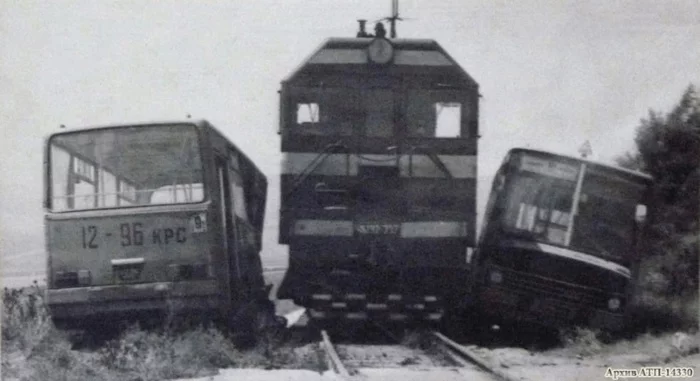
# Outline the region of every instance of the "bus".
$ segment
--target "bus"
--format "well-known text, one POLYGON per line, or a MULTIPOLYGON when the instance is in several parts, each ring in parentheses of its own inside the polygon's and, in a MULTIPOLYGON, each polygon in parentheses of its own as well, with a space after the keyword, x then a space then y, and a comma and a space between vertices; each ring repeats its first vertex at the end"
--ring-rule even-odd
POLYGON ((651 177, 638 172, 577 158, 537 150, 517 148, 509 151, 494 179, 486 210, 481 234, 473 262, 475 268, 474 291, 478 311, 483 315, 502 320, 532 322, 549 327, 580 325, 615 331, 624 328, 627 308, 633 295, 640 259, 638 242, 640 228, 645 216, 651 177))
POLYGON ((146 316, 170 317, 191 312, 229 323, 249 321, 275 311, 268 299, 270 288, 264 283, 260 255, 267 186, 267 179, 244 153, 206 121, 182 121, 121 125, 57 132, 48 137, 45 146, 45 226, 47 261, 47 302, 52 318, 58 327, 82 327, 119 319, 140 319, 146 316))
POLYGON ((278 292, 278 299, 290 299, 307 309, 313 321, 329 324, 342 321, 438 322, 448 309, 464 299, 462 293, 467 290, 466 257, 476 242, 476 192, 479 92, 477 83, 435 40, 387 38, 380 23, 376 25, 377 35, 368 35, 361 20, 357 37, 328 39, 280 84, 280 126, 282 161, 279 242, 289 246, 289 266, 278 292))

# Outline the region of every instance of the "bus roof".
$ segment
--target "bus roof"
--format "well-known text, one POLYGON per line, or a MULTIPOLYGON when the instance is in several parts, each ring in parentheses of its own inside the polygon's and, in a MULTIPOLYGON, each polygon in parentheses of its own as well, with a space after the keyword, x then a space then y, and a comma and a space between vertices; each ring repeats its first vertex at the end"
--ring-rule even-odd
POLYGON ((161 125, 190 124, 203 128, 210 126, 210 123, 203 119, 194 120, 190 119, 183 120, 166 120, 146 122, 128 123, 119 123, 103 125, 98 125, 79 127, 77 129, 63 130, 50 134, 49 137, 65 134, 114 128, 138 127, 157 126, 161 125))
POLYGON ((516 147, 509 150, 509 153, 527 152, 554 157, 560 157, 575 161, 592 164, 598 166, 604 167, 611 170, 623 173, 649 181, 653 180, 652 176, 646 173, 625 168, 618 166, 600 162, 565 154, 561 154, 542 150, 527 148, 516 147))
MULTIPOLYGON (((430 39, 388 39, 395 51, 393 61, 390 65, 397 66, 449 69, 472 87, 478 87, 478 83, 434 40, 430 39)), ((283 82, 290 81, 310 68, 344 65, 356 67, 366 66, 369 62, 367 48, 376 39, 372 38, 329 38, 314 52, 297 67, 283 82)))

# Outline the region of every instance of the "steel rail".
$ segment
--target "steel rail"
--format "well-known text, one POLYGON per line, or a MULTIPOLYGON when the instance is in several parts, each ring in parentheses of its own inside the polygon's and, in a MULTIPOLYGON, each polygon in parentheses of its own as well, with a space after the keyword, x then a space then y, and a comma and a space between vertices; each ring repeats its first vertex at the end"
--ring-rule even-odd
POLYGON ((343 378, 347 380, 351 379, 349 373, 343 364, 332 343, 329 336, 325 330, 322 330, 321 333, 322 339, 322 343, 329 360, 330 364, 335 371, 337 373, 343 378))
POLYGON ((515 377, 498 369, 495 365, 490 363, 478 355, 473 351, 455 342, 439 332, 433 330, 432 334, 444 345, 449 348, 452 352, 446 352, 457 362, 464 366, 469 363, 475 364, 483 370, 505 381, 520 381, 520 377, 515 377), (455 352, 459 355, 454 355, 453 352, 455 352), (457 360, 462 356, 462 360, 457 360))

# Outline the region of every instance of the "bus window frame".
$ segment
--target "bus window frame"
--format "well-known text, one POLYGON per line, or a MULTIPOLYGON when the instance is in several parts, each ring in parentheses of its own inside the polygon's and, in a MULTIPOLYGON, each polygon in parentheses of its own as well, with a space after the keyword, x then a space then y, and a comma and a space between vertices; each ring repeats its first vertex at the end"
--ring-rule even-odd
MULTIPOLYGON (((54 214, 78 213, 111 210, 147 208, 163 208, 203 204, 211 200, 210 187, 211 171, 215 171, 206 152, 211 146, 210 140, 203 127, 194 123, 184 122, 137 125, 124 125, 105 127, 89 128, 52 134, 45 140, 44 151, 45 160, 44 173, 44 208, 46 212, 54 214), (53 145, 62 149, 71 157, 75 156, 93 165, 95 170, 99 170, 97 165, 83 155, 77 153, 71 154, 67 148, 60 144, 53 143, 54 138, 68 135, 134 128, 170 128, 177 126, 186 126, 194 129, 197 141, 202 173, 202 199, 194 202, 147 204, 141 205, 121 205, 119 195, 117 195, 117 202, 115 206, 86 208, 79 209, 69 208, 58 210, 53 209, 53 187, 51 151, 53 145)), ((123 178, 138 189, 136 183, 123 176, 118 176, 113 172, 118 185, 123 178)), ((97 200, 101 194, 97 193, 93 195, 97 200)), ((121 197, 124 201, 135 202, 125 198, 121 197)))
MULTIPOLYGON (((538 242, 545 244, 559 246, 568 248, 565 242, 561 243, 549 239, 549 226, 554 222, 550 220, 554 211, 568 214, 566 225, 561 225, 554 223, 554 225, 564 226, 568 229, 574 225, 574 197, 576 186, 576 182, 571 183, 570 201, 569 209, 565 211, 559 209, 555 209, 553 204, 542 205, 534 204, 525 204, 520 200, 520 209, 523 205, 534 207, 539 216, 543 210, 547 216, 544 230, 541 232, 537 232, 534 224, 532 230, 524 228, 517 228, 519 218, 506 223, 506 210, 508 210, 508 205, 502 201, 511 199, 511 191, 516 181, 520 179, 527 178, 532 179, 539 183, 539 179, 546 178, 546 175, 530 172, 523 172, 516 168, 508 175, 511 175, 506 180, 503 187, 505 196, 499 200, 502 211, 499 216, 500 220, 499 223, 502 227, 504 233, 519 236, 525 236, 538 242), (512 222, 512 226, 508 225, 512 222)), ((566 180, 551 177, 552 184, 547 187, 548 191, 547 196, 550 197, 565 194, 561 191, 568 188, 557 182, 562 182, 566 180)), ((545 222, 545 220, 541 220, 536 215, 533 224, 540 222, 545 222)), ((532 202, 538 202, 541 197, 535 197, 532 202)))
POLYGON ((247 174, 243 169, 241 165, 241 159, 239 153, 232 149, 230 149, 228 154, 229 188, 230 186, 232 200, 231 201, 235 217, 247 224, 251 224, 248 206, 246 183, 245 179, 247 174), (239 212, 239 201, 242 200, 242 215, 239 212), (239 187, 242 194, 237 195, 236 192, 239 187))
MULTIPOLYGON (((484 231, 481 235, 486 241, 493 234, 504 234, 516 237, 527 237, 541 243, 565 248, 621 263, 626 259, 624 253, 607 255, 603 252, 586 250, 570 242, 566 244, 561 244, 534 237, 524 232, 520 233, 515 228, 507 228, 504 219, 504 214, 507 207, 504 201, 510 196, 507 190, 511 188, 513 183, 522 173, 519 165, 520 155, 527 154, 546 160, 550 160, 577 166, 584 171, 580 179, 576 179, 575 186, 580 181, 584 183, 589 172, 618 181, 626 182, 631 186, 639 187, 643 191, 639 199, 630 198, 629 201, 636 201, 636 204, 646 204, 649 190, 645 179, 638 179, 632 175, 618 172, 615 168, 611 168, 595 163, 575 159, 564 156, 542 154, 524 151, 507 156, 497 173, 505 175, 505 181, 500 192, 497 192, 497 197, 492 210, 486 210, 483 226, 484 231)), ((569 222, 574 233, 577 229, 578 221, 578 206, 572 201, 572 211, 569 222)), ((525 172, 524 176, 547 176, 537 173, 525 172)), ((494 192, 493 185, 486 206, 491 202, 494 192)), ((628 245, 634 245, 634 237, 629 237, 628 245)), ((630 215, 630 221, 634 224, 634 215, 630 215)))

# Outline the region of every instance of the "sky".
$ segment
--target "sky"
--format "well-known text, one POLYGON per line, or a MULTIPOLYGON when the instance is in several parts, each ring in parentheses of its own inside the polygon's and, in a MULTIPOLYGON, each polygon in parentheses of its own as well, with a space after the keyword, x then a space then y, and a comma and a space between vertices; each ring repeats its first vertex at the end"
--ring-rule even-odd
MULTIPOLYGON (((328 37, 354 37, 358 19, 376 20, 389 15, 391 1, 369 0, 130 1, 86 0, 62 1, 0 0, 0 217, 0 262, 4 271, 39 269, 43 266, 42 149, 45 137, 64 124, 69 129, 103 125, 192 118, 209 120, 247 154, 269 178, 263 257, 265 263, 284 264, 285 248, 276 244, 280 163, 278 127, 278 83, 289 74, 328 37)), ((435 39, 481 85, 478 205, 482 215, 492 176, 509 148, 530 147, 574 155, 585 141, 590 141, 595 159, 610 163, 617 156, 634 149, 635 130, 650 109, 666 112, 677 103, 688 84, 700 85, 700 14, 696 0, 560 1, 401 0, 399 13, 408 19, 398 24, 398 37, 435 39)))

